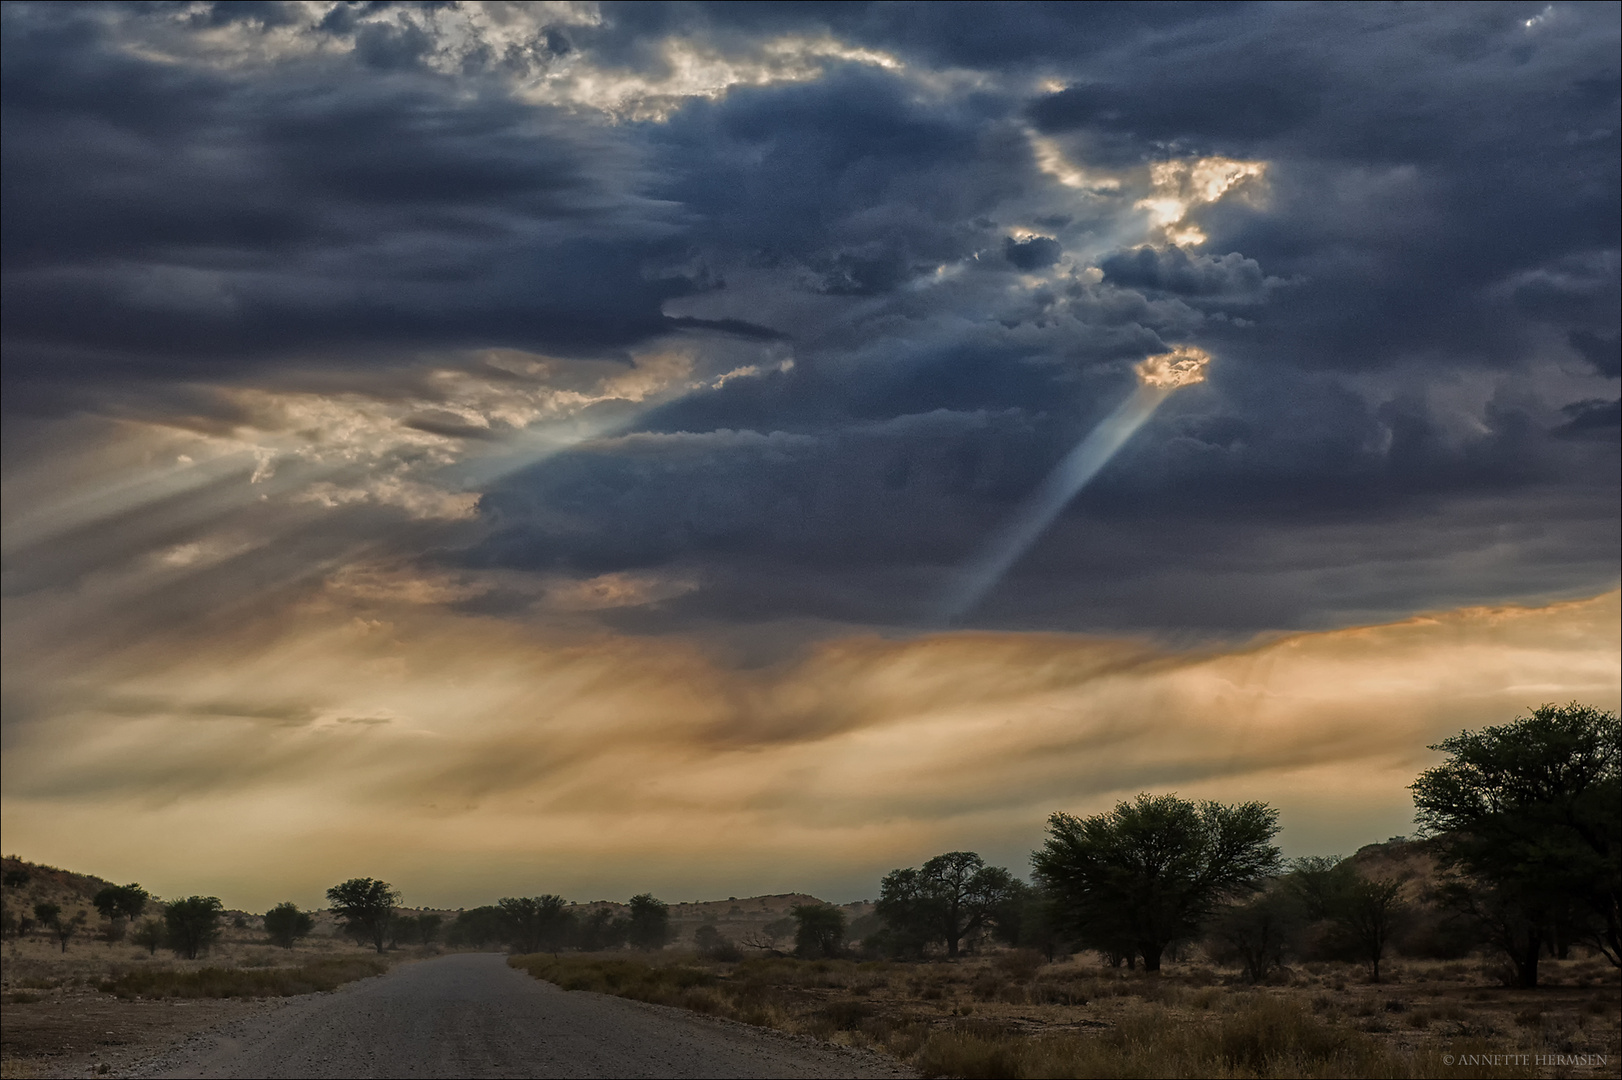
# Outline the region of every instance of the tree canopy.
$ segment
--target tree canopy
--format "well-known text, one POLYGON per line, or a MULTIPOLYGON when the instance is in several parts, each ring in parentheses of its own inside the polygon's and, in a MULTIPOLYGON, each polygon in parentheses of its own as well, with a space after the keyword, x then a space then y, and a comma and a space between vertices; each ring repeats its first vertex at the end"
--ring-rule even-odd
POLYGON ((263 918, 264 928, 272 943, 291 951, 297 940, 308 936, 314 930, 314 918, 292 902, 282 902, 266 912, 263 918))
POLYGON ((143 914, 150 899, 150 894, 139 885, 134 883, 123 886, 107 886, 96 892, 92 904, 102 916, 110 920, 121 919, 132 921, 143 914))
POLYGON ((989 866, 974 852, 955 851, 935 856, 918 868, 892 870, 882 881, 876 910, 889 928, 896 951, 920 951, 925 944, 943 944, 949 956, 958 956, 963 940, 988 927, 1018 894, 1019 883, 1007 869, 989 866))
POLYGON ((631 898, 629 902, 630 912, 626 938, 633 947, 646 951, 657 951, 664 948, 670 937, 668 905, 649 894, 641 894, 631 898))
POLYGON ((1134 801, 1118 803, 1112 811, 1083 819, 1059 812, 1050 817, 1048 839, 1031 858, 1037 877, 1048 889, 1080 940, 1107 953, 1138 953, 1149 971, 1159 971, 1163 951, 1171 942, 1194 937, 1222 902, 1250 893, 1281 867, 1281 854, 1270 842, 1279 830, 1277 811, 1257 801, 1231 805, 1141 794, 1134 801))
POLYGON ((1447 753, 1447 761, 1422 773, 1412 786, 1419 826, 1436 837, 1445 864, 1468 875, 1474 883, 1457 882, 1452 894, 1457 904, 1475 914, 1511 958, 1522 986, 1536 986, 1539 955, 1552 925, 1569 920, 1580 937, 1604 953, 1614 965, 1622 961, 1622 929, 1618 919, 1622 897, 1622 727, 1617 714, 1573 702, 1563 706, 1545 704, 1509 724, 1462 732, 1430 748, 1447 753))
POLYGON ((188 959, 194 959, 211 945, 218 935, 220 918, 224 911, 223 903, 216 897, 193 896, 168 903, 164 913, 166 938, 171 949, 188 959))
POLYGON ((330 888, 325 892, 333 913, 358 940, 369 940, 380 954, 385 951, 388 924, 400 899, 400 894, 384 881, 368 878, 354 878, 330 888))
POLYGON ((553 894, 546 894, 535 897, 503 898, 498 902, 506 938, 514 951, 521 954, 560 950, 567 944, 574 922, 574 917, 563 897, 553 894))
POLYGON ((791 915, 796 921, 795 953, 802 958, 836 958, 842 950, 846 928, 845 913, 831 904, 817 903, 797 905, 791 909, 791 915))

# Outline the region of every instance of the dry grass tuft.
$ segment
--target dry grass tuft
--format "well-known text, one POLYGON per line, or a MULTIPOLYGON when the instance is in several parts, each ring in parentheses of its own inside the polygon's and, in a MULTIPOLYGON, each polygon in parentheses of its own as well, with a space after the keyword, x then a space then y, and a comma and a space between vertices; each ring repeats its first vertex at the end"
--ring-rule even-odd
MULTIPOLYGON (((1608 1053, 1614 1066, 1619 1033, 1594 1006, 1604 1001, 1614 1016, 1615 973, 1582 973, 1605 987, 1588 990, 1575 978, 1562 990, 1510 994, 1480 986, 1488 974, 1478 966, 1414 964, 1405 985, 1371 986, 1350 968, 1325 965, 1295 970, 1273 987, 1224 986, 1210 967, 1191 965, 1186 974, 1126 972, 1072 960, 1049 964, 1022 953, 1001 953, 949 963, 882 963, 772 958, 720 964, 677 952, 634 957, 622 954, 512 957, 512 965, 560 986, 629 996, 846 1044, 880 1049, 931 1077, 1502 1077, 1539 1075, 1536 1067, 1505 1060, 1506 1053, 1608 1053), (1465 1063, 1464 1054, 1497 1054, 1496 1064, 1465 1063)), ((1616 1075, 1605 1066, 1558 1075, 1616 1075)))
POLYGON ((220 998, 288 996, 332 990, 345 983, 380 974, 387 970, 387 963, 363 958, 346 958, 313 961, 296 967, 247 969, 210 967, 187 971, 142 969, 124 972, 102 982, 97 989, 121 998, 220 998))

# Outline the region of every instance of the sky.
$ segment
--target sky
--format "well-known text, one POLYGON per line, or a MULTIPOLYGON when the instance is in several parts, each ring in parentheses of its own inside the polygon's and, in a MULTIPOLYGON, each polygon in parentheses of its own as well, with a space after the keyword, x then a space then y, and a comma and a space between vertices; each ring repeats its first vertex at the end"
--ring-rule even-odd
POLYGON ((472 906, 505 895, 686 900, 802 890, 840 901, 873 896, 885 871, 962 848, 1023 873, 1051 812, 1096 813, 1141 791, 1275 805, 1286 855, 1342 853, 1413 830, 1409 785, 1441 738, 1554 701, 1619 706, 1619 374, 1619 10, 1616 4, 182 3, 0 4, 4 702, 0 846, 26 858, 256 910, 289 898, 311 907, 339 879, 383 876, 417 904, 472 906), (1208 355, 1204 381, 1169 392, 1003 574, 965 606, 952 600, 1074 447, 1132 399, 1147 357, 1208 355))

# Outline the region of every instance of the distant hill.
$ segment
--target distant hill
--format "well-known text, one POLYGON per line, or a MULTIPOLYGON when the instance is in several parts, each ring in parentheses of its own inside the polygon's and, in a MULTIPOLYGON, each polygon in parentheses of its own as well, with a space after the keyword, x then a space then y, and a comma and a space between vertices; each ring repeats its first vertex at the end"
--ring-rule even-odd
POLYGON ((1373 878, 1391 878, 1408 881, 1416 888, 1432 887, 1437 880, 1438 864, 1433 841, 1394 837, 1385 842, 1367 845, 1359 849, 1348 860, 1367 876, 1373 878))
POLYGON ((85 911, 90 918, 96 917, 90 902, 96 893, 112 883, 96 876, 77 873, 48 865, 31 863, 13 856, 5 856, 0 862, 0 890, 5 908, 27 916, 35 904, 48 902, 60 905, 69 918, 76 911, 85 911), (8 883, 17 880, 17 875, 26 875, 27 883, 18 885, 8 883))
MULTIPOLYGON (((715 925, 724 936, 738 941, 746 934, 763 932, 766 927, 787 918, 791 909, 798 905, 826 903, 810 894, 788 893, 710 901, 673 903, 670 908, 673 939, 678 944, 690 942, 694 932, 702 925, 715 925)), ((92 897, 101 889, 113 883, 105 879, 6 856, 0 863, 0 872, 8 877, 17 871, 29 876, 25 886, 3 886, 4 907, 21 915, 28 914, 35 903, 48 902, 60 904, 69 918, 77 910, 85 910, 93 921, 92 897)), ((863 901, 840 906, 851 923, 873 912, 873 904, 863 901)), ((600 900, 574 905, 581 914, 601 907, 628 914, 628 907, 622 903, 600 900)), ((336 931, 329 911, 316 911, 317 934, 329 934, 336 931)), ((227 916, 244 915, 248 927, 258 927, 261 913, 228 911, 227 916)), ((454 920, 457 909, 401 908, 408 912, 433 911, 454 920)))

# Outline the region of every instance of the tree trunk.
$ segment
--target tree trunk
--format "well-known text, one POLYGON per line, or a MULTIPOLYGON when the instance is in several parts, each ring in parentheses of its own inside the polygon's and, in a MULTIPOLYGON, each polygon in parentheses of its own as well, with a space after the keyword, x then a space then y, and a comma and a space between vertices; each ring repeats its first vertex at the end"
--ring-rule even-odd
POLYGON ((1525 944, 1520 957, 1515 959, 1519 986, 1526 988, 1535 988, 1538 984, 1538 967, 1542 944, 1540 935, 1534 930, 1529 930, 1525 944))
POLYGON ((1164 949, 1164 945, 1160 943, 1142 943, 1139 947, 1144 963, 1144 971, 1149 972, 1159 972, 1161 968, 1161 960, 1164 949))

